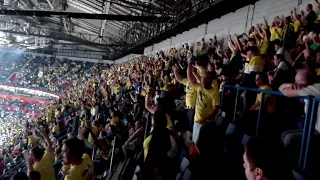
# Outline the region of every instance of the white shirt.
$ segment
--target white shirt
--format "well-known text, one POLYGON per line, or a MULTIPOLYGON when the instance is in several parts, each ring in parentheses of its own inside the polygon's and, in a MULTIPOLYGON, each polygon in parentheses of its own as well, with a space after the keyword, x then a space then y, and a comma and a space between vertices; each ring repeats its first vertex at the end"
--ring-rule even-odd
POLYGON ((286 59, 291 65, 293 62, 292 58, 290 54, 286 49, 285 51, 283 47, 281 47, 281 49, 280 47, 276 53, 277 54, 282 54, 283 55, 284 54, 285 61, 286 59))
MULTIPOLYGON (((309 96, 320 97, 320 83, 316 83, 316 84, 308 86, 308 87, 298 90, 297 89, 297 94, 300 96, 309 96)), ((315 128, 316 131, 320 132, 320 106, 318 106, 317 117, 315 128)), ((306 101, 305 103, 305 113, 307 113, 308 108, 308 104, 306 101)))
POLYGON ((275 70, 275 71, 279 70, 279 69, 284 71, 289 69, 288 65, 284 62, 282 61, 281 61, 275 70))

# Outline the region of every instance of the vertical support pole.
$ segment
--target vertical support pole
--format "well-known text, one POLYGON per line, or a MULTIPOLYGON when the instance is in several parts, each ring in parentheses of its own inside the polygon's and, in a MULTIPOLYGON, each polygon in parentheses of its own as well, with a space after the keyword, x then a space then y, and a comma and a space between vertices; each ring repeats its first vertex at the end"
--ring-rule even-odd
POLYGON ((312 109, 311 113, 310 120, 309 130, 307 134, 307 138, 305 154, 303 166, 303 172, 305 172, 307 167, 307 163, 309 158, 309 154, 311 147, 310 148, 312 140, 315 129, 316 122, 319 115, 317 114, 318 110, 319 101, 313 101, 312 109))
POLYGON ((151 113, 148 113, 148 117, 146 121, 145 130, 144 139, 146 139, 149 134, 151 127, 150 128, 151 122, 150 124, 151 118, 151 113))
POLYGON ((208 32, 208 23, 206 23, 205 26, 205 31, 204 36, 206 36, 208 32))
POLYGON ((111 174, 113 161, 114 153, 115 149, 116 137, 115 135, 114 138, 112 142, 113 147, 112 150, 111 158, 109 172, 108 174, 111 174))
POLYGON ((300 151, 300 153, 298 167, 299 170, 302 170, 304 161, 305 150, 307 139, 307 135, 309 128, 310 120, 309 116, 310 117, 312 109, 311 100, 312 98, 310 97, 306 100, 308 100, 308 107, 307 112, 305 118, 304 128, 303 133, 301 146, 300 151))
POLYGON ((73 121, 72 124, 72 132, 74 135, 75 132, 76 120, 75 116, 72 121, 73 121))
POLYGON ((247 15, 246 20, 245 28, 244 33, 248 32, 247 31, 248 22, 250 10, 250 6, 252 5, 248 5, 247 15))
POLYGON ((264 107, 265 93, 262 92, 261 95, 261 100, 259 109, 257 122, 256 129, 256 136, 258 136, 259 128, 260 121, 261 117, 261 115, 264 111, 264 107))
POLYGON ((239 87, 237 87, 236 97, 235 102, 234 112, 233 119, 233 123, 235 123, 236 116, 237 112, 237 108, 239 93, 239 87))
POLYGON ((225 86, 223 86, 221 97, 220 108, 222 111, 223 102, 224 96, 225 86))

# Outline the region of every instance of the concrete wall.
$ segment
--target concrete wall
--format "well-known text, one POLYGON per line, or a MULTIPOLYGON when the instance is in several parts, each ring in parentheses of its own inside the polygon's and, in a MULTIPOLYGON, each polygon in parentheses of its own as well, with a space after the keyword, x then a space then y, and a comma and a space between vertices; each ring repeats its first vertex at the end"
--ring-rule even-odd
POLYGON ((157 52, 161 50, 167 51, 172 47, 181 47, 182 44, 187 43, 190 45, 204 37, 207 41, 214 36, 217 36, 218 40, 223 46, 225 49, 227 46, 227 39, 228 35, 247 33, 251 26, 260 23, 264 23, 264 16, 270 25, 275 16, 284 17, 289 16, 292 9, 296 7, 299 13, 301 9, 305 11, 306 4, 310 3, 314 5, 314 10, 317 12, 318 11, 312 0, 262 0, 255 3, 255 8, 251 5, 244 7, 232 13, 222 16, 221 18, 215 19, 206 24, 201 25, 188 31, 186 31, 176 36, 153 45, 145 48, 143 53, 146 55, 151 54, 157 52))
POLYGON ((141 56, 141 54, 130 54, 126 56, 121 58, 114 61, 115 64, 118 64, 124 62, 128 60, 130 60, 136 57, 141 56))

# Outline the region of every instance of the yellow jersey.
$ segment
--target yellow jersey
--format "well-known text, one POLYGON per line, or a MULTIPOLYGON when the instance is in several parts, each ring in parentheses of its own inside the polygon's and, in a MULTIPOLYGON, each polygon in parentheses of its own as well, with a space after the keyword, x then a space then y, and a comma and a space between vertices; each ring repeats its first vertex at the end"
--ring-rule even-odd
POLYGON ((65 176, 64 180, 93 180, 94 178, 94 167, 91 159, 89 155, 85 154, 84 154, 82 158, 83 160, 81 164, 76 166, 71 166, 69 171, 67 175, 65 176))
MULTIPOLYGON (((168 129, 172 129, 173 128, 173 124, 171 119, 169 115, 168 114, 164 114, 166 115, 167 126, 165 127, 168 129)), ((154 129, 153 128, 152 126, 150 132, 154 129)))
POLYGON ((194 121, 197 123, 201 121, 209 120, 211 119, 208 119, 214 107, 220 105, 220 98, 219 91, 218 87, 213 87, 209 90, 205 89, 202 85, 199 84, 195 86, 195 88, 197 92, 197 97, 196 104, 194 121))
POLYGON ((40 161, 35 163, 33 166, 33 168, 34 170, 39 172, 41 176, 41 180, 55 180, 55 176, 53 167, 52 166, 53 162, 54 163, 55 158, 53 153, 49 152, 45 152, 45 153, 40 161))
POLYGON ((205 69, 201 66, 200 65, 197 69, 197 73, 198 73, 200 77, 203 77, 205 73, 205 69))
POLYGON ((121 90, 121 86, 119 85, 117 85, 113 87, 113 90, 116 95, 120 94, 121 90))
POLYGON ((293 24, 294 28, 294 32, 296 32, 296 33, 300 30, 302 26, 302 22, 298 20, 296 20, 296 22, 295 20, 293 24))
POLYGON ((268 53, 269 41, 268 37, 266 35, 263 39, 263 41, 261 45, 260 52, 260 54, 266 55, 268 53))
POLYGON ((183 78, 185 79, 182 79, 182 84, 185 85, 186 89, 185 87, 186 95, 186 104, 187 108, 195 108, 197 97, 197 93, 195 89, 192 85, 187 78, 183 78))
MULTIPOLYGON (((267 101, 263 101, 265 102, 264 104, 264 108, 266 112, 273 113, 275 112, 276 98, 276 97, 269 94, 265 94, 265 98, 269 98, 268 99, 267 101)), ((272 88, 268 85, 263 85, 265 86, 261 86, 257 89, 264 90, 272 90, 272 88)), ((258 93, 256 98, 256 102, 260 102, 261 104, 262 98, 262 93, 258 93)), ((259 107, 256 109, 254 110, 259 110, 260 107, 259 107)))
POLYGON ((28 136, 28 145, 36 145, 37 144, 37 140, 33 135, 29 135, 31 136, 28 136))
POLYGON ((277 39, 282 40, 282 35, 283 31, 282 33, 282 28, 278 27, 270 27, 269 31, 270 29, 271 38, 270 36, 270 41, 273 41, 277 39), (278 32, 279 33, 276 33, 276 29, 278 32))
POLYGON ((265 63, 265 61, 259 56, 255 56, 251 58, 248 64, 245 65, 244 73, 249 74, 252 72, 263 72, 264 67, 265 63))
MULTIPOLYGON (((92 129, 91 129, 93 133, 97 136, 99 135, 99 128, 95 126, 92 126, 92 129)), ((94 140, 90 132, 88 136, 88 141, 90 144, 94 144, 94 140)))
POLYGON ((168 89, 169 82, 167 80, 163 80, 163 84, 162 88, 159 88, 163 91, 167 91, 168 89))
POLYGON ((54 125, 52 129, 52 132, 56 134, 58 134, 60 130, 59 125, 54 125))

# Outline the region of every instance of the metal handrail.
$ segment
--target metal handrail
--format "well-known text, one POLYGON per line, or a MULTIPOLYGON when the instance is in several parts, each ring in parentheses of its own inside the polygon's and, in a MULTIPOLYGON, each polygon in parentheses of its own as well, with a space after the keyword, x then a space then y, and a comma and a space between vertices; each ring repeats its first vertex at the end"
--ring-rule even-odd
MULTIPOLYGON (((300 152, 298 167, 300 169, 305 170, 307 158, 308 158, 308 154, 310 143, 311 134, 314 132, 314 128, 315 118, 314 114, 315 106, 313 102, 312 104, 313 97, 309 96, 300 96, 296 98, 308 100, 307 101, 308 105, 308 109, 306 113, 303 132, 302 141, 301 145, 300 152)), ((233 122, 235 122, 236 115, 239 95, 239 91, 249 91, 259 93, 261 93, 262 98, 259 109, 256 130, 256 135, 258 135, 258 132, 260 123, 261 115, 263 110, 264 104, 264 98, 266 94, 278 96, 284 96, 281 92, 277 91, 263 90, 251 88, 242 87, 238 86, 224 85, 223 88, 221 100, 221 107, 222 107, 225 88, 232 88, 237 90, 236 95, 234 111, 233 122)), ((319 102, 320 98, 316 98, 315 102, 319 102)))
POLYGON ((1 179, 6 176, 10 175, 10 173, 15 173, 17 169, 21 168, 23 164, 24 166, 26 163, 26 161, 22 160, 23 161, 12 168, 10 169, 6 172, 0 176, 0 180, 1 179))
POLYGON ((112 176, 111 175, 113 161, 115 148, 116 136, 114 136, 114 138, 112 142, 113 142, 112 155, 111 153, 110 167, 108 172, 108 176, 109 174, 110 176, 109 180, 112 176))
POLYGON ((309 155, 311 143, 313 138, 313 135, 315 131, 315 126, 317 121, 317 117, 319 116, 318 112, 319 108, 320 97, 316 97, 318 98, 314 98, 313 101, 311 113, 309 128, 307 134, 306 150, 305 151, 303 167, 302 168, 303 172, 305 172, 307 168, 307 163, 309 159, 309 155))

